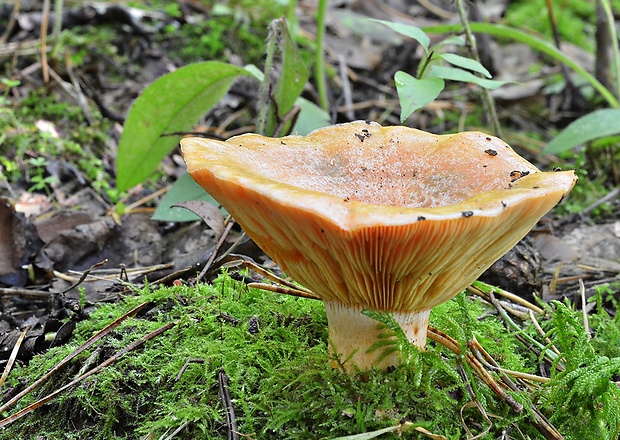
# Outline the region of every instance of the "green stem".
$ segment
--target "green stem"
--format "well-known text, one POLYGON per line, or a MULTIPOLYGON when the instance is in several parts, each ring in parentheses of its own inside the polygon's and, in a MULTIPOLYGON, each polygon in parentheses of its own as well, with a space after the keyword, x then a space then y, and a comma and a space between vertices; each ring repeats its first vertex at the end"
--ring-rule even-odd
POLYGON ((317 15, 317 26, 316 45, 317 49, 315 70, 317 91, 319 95, 319 103, 322 109, 327 111, 329 106, 326 87, 324 56, 325 17, 326 15, 328 0, 319 0, 317 15))
POLYGON ((615 93, 616 97, 620 99, 620 50, 616 30, 614 17, 610 3, 608 0, 600 0, 601 7, 602 7, 606 17, 606 21, 609 29, 609 34, 611 38, 612 47, 613 67, 612 72, 613 78, 613 82, 616 88, 615 93))
POLYGON ((428 66, 433 59, 434 51, 432 51, 426 55, 423 59, 419 69, 418 68, 417 79, 421 79, 428 66))
POLYGON ((62 27, 62 20, 63 0, 55 0, 55 17, 52 35, 53 47, 51 55, 53 59, 56 55, 60 47, 60 35, 62 27))
POLYGON ((297 2, 296 0, 289 0, 287 11, 286 18, 291 36, 294 38, 297 36, 298 30, 298 25, 297 18, 295 14, 295 10, 297 2))
MULTIPOLYGON (((533 49, 543 53, 566 65, 582 77, 595 89, 601 94, 611 107, 616 108, 620 107, 620 103, 609 90, 594 77, 576 62, 567 56, 550 43, 520 30, 503 25, 491 23, 471 22, 470 29, 476 33, 486 33, 501 38, 505 38, 529 45, 533 49)), ((424 32, 438 34, 458 32, 462 30, 462 26, 459 23, 427 27, 423 28, 424 32)))
MULTIPOLYGON (((497 114, 494 100, 489 90, 483 87, 481 89, 483 104, 487 112, 488 119, 496 136, 503 137, 501 128, 497 114)), ((461 23, 464 28, 467 41, 470 46, 472 52, 475 60, 480 64, 480 61, 475 38, 472 32, 463 3, 463 0, 455 0, 461 23)))
POLYGON ((557 354, 551 350, 547 348, 541 343, 532 337, 528 334, 519 326, 514 322, 502 306, 496 301, 498 300, 491 299, 491 302, 495 305, 498 312, 503 319, 509 327, 519 334, 530 343, 546 354, 548 357, 554 361, 558 358, 557 354))

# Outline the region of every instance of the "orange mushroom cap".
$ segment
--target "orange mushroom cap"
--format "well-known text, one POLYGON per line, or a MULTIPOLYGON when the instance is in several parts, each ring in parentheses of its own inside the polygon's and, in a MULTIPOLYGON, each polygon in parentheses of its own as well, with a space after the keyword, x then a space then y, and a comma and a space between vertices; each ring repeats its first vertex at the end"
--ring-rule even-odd
MULTIPOLYGON (((326 305, 332 341, 336 350, 345 356, 359 349, 351 361, 363 370, 375 364, 365 351, 372 343, 345 336, 343 341, 337 342, 351 328, 349 315, 362 321, 371 319, 359 313, 364 309, 393 312, 414 343, 424 347, 428 315, 431 308, 448 300, 464 289, 522 238, 574 185, 577 179, 573 172, 541 172, 499 139, 477 132, 437 135, 405 127, 384 127, 372 122, 358 121, 319 129, 307 135, 272 138, 251 134, 234 137, 225 142, 193 137, 182 139, 181 144, 188 171, 197 182, 227 209, 249 235, 286 273, 321 297, 326 305)), ((366 322, 358 332, 368 333, 366 322)))

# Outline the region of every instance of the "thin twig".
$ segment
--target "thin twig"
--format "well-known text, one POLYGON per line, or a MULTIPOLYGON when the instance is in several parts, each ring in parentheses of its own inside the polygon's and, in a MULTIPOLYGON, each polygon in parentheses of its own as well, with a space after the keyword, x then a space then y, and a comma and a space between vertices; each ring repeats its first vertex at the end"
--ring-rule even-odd
MULTIPOLYGON (((504 392, 474 356, 468 353, 465 358, 468 363, 474 370, 481 380, 501 399, 507 403, 515 412, 519 412, 523 409, 522 405, 515 401, 512 397, 504 392)), ((462 353, 457 341, 445 333, 430 326, 429 325, 427 334, 430 339, 443 345, 458 356, 462 353)))
POLYGON ((545 314, 544 310, 521 297, 498 287, 487 284, 480 281, 475 281, 470 287, 477 289, 485 293, 490 292, 496 293, 509 300, 516 303, 521 305, 539 314, 543 315, 545 314))
POLYGON ((237 426, 235 413, 229 388, 229 379, 224 370, 220 369, 218 373, 218 381, 220 400, 225 411, 226 416, 227 434, 227 440, 239 440, 238 430, 237 426))
POLYGON ((317 20, 316 51, 315 78, 317 90, 319 97, 319 104, 323 110, 327 111, 329 107, 329 103, 326 86, 324 38, 326 28, 325 23, 328 1, 326 0, 318 0, 317 20))
POLYGON ((546 334, 538 322, 535 315, 532 313, 530 313, 530 318, 534 326, 539 333, 543 338, 545 341, 558 356, 562 356, 559 350, 551 343, 551 341, 546 334))
POLYGON ((78 280, 78 281, 73 284, 63 291, 62 294, 66 293, 78 286, 87 278, 91 271, 92 271, 108 263, 108 259, 105 259, 102 261, 94 264, 88 269, 84 271, 78 280))
POLYGON ((6 365, 2 375, 0 378, 0 386, 2 386, 6 380, 13 366, 22 343, 27 333, 31 326, 26 326, 20 335, 14 346, 6 365))
MULTIPOLYGON (((169 269, 174 267, 174 263, 167 263, 150 266, 123 269, 118 268, 110 269, 97 269, 89 273, 87 279, 83 280, 83 282, 101 281, 117 281, 119 277, 119 271, 133 278, 143 275, 162 270, 169 269)), ((83 272, 70 270, 68 275, 57 271, 52 271, 55 277, 68 282, 75 283, 83 274, 83 272), (71 276, 72 274, 79 275, 79 277, 71 276)))
POLYGON ((580 277, 579 282, 579 291, 581 300, 583 319, 584 330, 587 336, 587 340, 590 341, 591 337, 590 330, 588 314, 587 309, 587 305, 585 293, 585 286, 583 281, 580 277))
POLYGON ((89 110, 81 105, 79 95, 72 84, 66 81, 53 69, 49 65, 45 65, 48 66, 45 68, 47 73, 62 89, 70 97, 80 106, 85 115, 89 115, 89 110))
POLYGON ((546 349, 544 345, 539 342, 526 333, 522 332, 522 330, 508 315, 498 300, 494 296, 492 292, 490 295, 491 302, 495 307, 498 311, 500 315, 509 327, 520 333, 522 337, 542 351, 544 351, 548 356, 554 360, 559 356, 556 353, 546 349))
POLYGON ((427 334, 428 338, 444 346, 457 355, 461 355, 461 351, 457 341, 455 340, 447 334, 440 330, 431 326, 428 326, 427 334))
POLYGON ((276 293, 284 294, 293 296, 319 300, 322 299, 312 294, 309 294, 301 290, 292 288, 288 288, 280 286, 269 284, 256 282, 252 282, 247 284, 248 287, 255 288, 276 293))
POLYGON ((49 77, 47 57, 47 53, 48 49, 46 44, 50 10, 50 0, 44 0, 43 3, 42 14, 42 18, 40 30, 41 34, 40 40, 41 46, 40 50, 41 58, 42 75, 44 83, 49 83, 49 77))
POLYGON ((239 260, 226 263, 221 266, 224 267, 242 267, 247 268, 255 272, 273 282, 277 284, 272 284, 257 282, 252 282, 245 284, 249 287, 277 293, 317 300, 321 300, 321 298, 305 287, 297 285, 270 272, 245 257, 241 256, 239 260))
POLYGON ((142 337, 125 348, 116 353, 96 367, 92 369, 60 388, 25 408, 6 418, 0 421, 0 428, 5 427, 47 403, 68 389, 76 385, 85 379, 99 372, 114 362, 127 353, 137 348, 162 333, 173 327, 176 323, 169 323, 142 337))
MULTIPOLYGON (((40 38, 36 40, 31 40, 20 42, 11 42, 0 46, 0 57, 4 57, 11 56, 15 57, 24 56, 36 55, 40 54, 41 49, 40 45, 41 43, 40 38)), ((22 78, 26 75, 23 69, 19 72, 19 76, 22 78)), ((41 69, 41 63, 36 61, 36 67, 41 69)), ((51 51, 51 47, 46 47, 47 52, 51 51)))
MULTIPOLYGON (((510 395, 503 391, 478 360, 469 352, 465 359, 484 383, 501 399, 505 402, 517 413, 523 411, 523 406, 510 395)), ((534 424, 546 439, 559 440, 564 439, 561 434, 533 404, 532 409, 534 416, 534 424)), ((461 354, 460 348, 455 340, 443 332, 430 326, 428 328, 428 338, 443 345, 457 355, 461 354)))
MULTIPOLYGON (((187 426, 190 422, 191 421, 186 421, 176 428, 173 432, 168 435, 167 435, 171 428, 168 429, 164 435, 160 436, 160 440, 171 440, 176 437, 177 434, 187 427, 187 426), (166 435, 166 437, 163 436, 166 435)), ((150 438, 152 437, 148 437, 146 438, 150 438)))
POLYGON ((511 395, 506 393, 473 355, 468 354, 466 358, 468 363, 472 366, 482 381, 503 401, 508 404, 514 412, 519 413, 523 410, 523 405, 515 400, 511 395))
MULTIPOLYGON (((232 136, 227 134, 226 128, 234 122, 240 119, 247 113, 247 107, 243 107, 228 116, 215 127, 211 127, 211 130, 213 130, 213 133, 218 139, 223 140, 227 139, 232 136)), ((183 133, 186 135, 191 133, 183 133)))
POLYGON ((0 46, 7 42, 9 37, 13 31, 15 25, 17 21, 17 16, 18 16, 21 3, 21 0, 17 0, 14 5, 6 28, 4 32, 0 38, 0 46))
MULTIPOLYGON (((83 92, 78 78, 74 72, 70 56, 68 51, 65 51, 65 65, 66 71, 70 79, 74 89, 74 96, 88 124, 92 126, 94 123, 94 119, 88 106, 88 103, 86 97, 83 92)), ((59 39, 57 39, 54 44, 54 48, 58 46, 59 39)), ((52 56, 53 55, 55 48, 52 52, 52 56)), ((56 0, 58 2, 62 0, 56 0)))
POLYGON ((283 117, 278 116, 279 121, 272 135, 274 137, 280 137, 289 134, 292 130, 296 122, 301 110, 300 106, 294 105, 283 117), (290 122, 290 125, 287 130, 287 133, 282 133, 282 132, 286 125, 286 124, 290 122))
POLYGON ((39 290, 33 290, 22 288, 8 288, 0 287, 0 296, 18 296, 23 298, 45 300, 49 299, 51 293, 47 291, 39 290))
MULTIPOLYGON (((498 363, 493 358, 479 343, 475 337, 468 345, 473 354, 476 355, 479 361, 485 365, 490 369, 510 376, 535 382, 546 383, 551 379, 544 377, 535 375, 507 369, 500 367, 498 363)), ((509 379, 505 376, 502 376, 502 380, 509 383, 509 379), (508 379, 508 381, 504 380, 508 379)), ((509 388, 516 390, 516 387, 512 386, 509 388)))
POLYGON ((353 101, 350 81, 346 70, 346 61, 344 55, 338 53, 338 62, 344 100, 344 104, 346 111, 346 117, 352 121, 356 119, 353 107, 353 101))
POLYGON ((616 199, 620 193, 620 187, 616 187, 611 191, 607 194, 596 201, 584 209, 582 210, 581 214, 584 215, 588 214, 596 208, 605 203, 616 199))
POLYGON ((471 400, 465 404, 460 409, 461 424, 467 432, 467 438, 471 440, 477 439, 485 436, 490 430, 493 425, 487 413, 478 399, 472 387, 467 374, 461 363, 457 361, 457 370, 469 395, 471 400), (475 406, 488 424, 488 425, 484 431, 475 437, 467 425, 463 416, 463 410, 470 406, 475 406))
MULTIPOLYGON (((488 89, 481 87, 482 99, 484 107, 488 114, 487 115, 493 131, 496 136, 501 137, 503 136, 502 130, 498 119, 494 100, 488 89)), ((471 30, 468 19, 463 0, 456 0, 456 5, 459 15, 461 23, 465 31, 466 40, 471 49, 472 54, 475 60, 480 64, 480 61, 475 38, 471 30)))
POLYGON ((63 359, 44 375, 10 400, 0 407, 0 414, 11 407, 26 395, 43 383, 50 379, 53 375, 77 356, 97 342, 121 324, 126 319, 136 314, 147 305, 150 303, 144 302, 120 317, 98 332, 94 335, 77 349, 63 359))
POLYGON ((205 363, 205 360, 200 358, 189 358, 191 359, 187 359, 175 379, 175 382, 178 382, 189 365, 191 363, 205 363))
POLYGON ((272 273, 253 262, 248 260, 242 260, 241 264, 245 267, 250 269, 273 282, 283 285, 291 289, 300 291, 306 293, 310 297, 320 299, 318 296, 308 289, 302 286, 297 285, 272 273))
POLYGON ((133 211, 140 206, 145 204, 158 197, 167 193, 172 185, 167 186, 162 188, 148 195, 125 207, 124 212, 129 213, 133 211))
POLYGON ((224 230, 219 238, 213 251, 199 275, 196 280, 196 282, 200 282, 200 281, 205 275, 215 260, 218 250, 220 249, 229 233, 235 223, 234 219, 230 216, 224 230))
POLYGON ((556 267, 554 272, 553 275, 552 279, 549 284, 549 295, 553 296, 554 295, 556 294, 556 291, 559 278, 563 264, 561 261, 556 267))
POLYGON ((430 0, 418 0, 418 3, 432 13, 442 18, 451 20, 454 16, 453 12, 445 10, 440 7, 436 5, 430 0))

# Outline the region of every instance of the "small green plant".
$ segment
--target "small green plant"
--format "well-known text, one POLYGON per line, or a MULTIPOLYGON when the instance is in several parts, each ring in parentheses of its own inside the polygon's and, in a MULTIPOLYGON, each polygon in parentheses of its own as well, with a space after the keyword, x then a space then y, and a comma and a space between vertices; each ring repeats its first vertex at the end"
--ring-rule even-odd
MULTIPOLYGON (((11 102, 8 97, 11 89, 20 85, 20 81, 16 80, 11 80, 7 78, 2 78, 0 90, 2 90, 2 94, 0 96, 0 123, 8 124, 14 127, 19 127, 19 122, 11 108, 11 102)), ((0 139, 0 146, 4 138, 4 134, 0 139)))
POLYGON ((592 330, 598 337, 591 340, 591 342, 597 352, 602 356, 606 356, 610 358, 620 357, 620 344, 608 344, 604 341, 620 341, 620 314, 616 313, 613 317, 607 310, 620 310, 620 282, 596 285, 595 288, 595 295, 588 300, 596 304, 596 314, 589 314, 589 324, 592 330))
POLYGON ((8 96, 10 92, 11 89, 16 87, 20 85, 22 83, 18 80, 12 80, 8 78, 2 78, 0 82, 1 82, 3 91, 2 94, 0 102, 0 106, 4 106, 8 104, 8 96))
POLYGON ((441 372, 447 376, 452 378, 456 383, 460 383, 460 379, 458 371, 444 361, 439 354, 428 351, 422 351, 416 346, 409 341, 403 330, 391 313, 382 313, 370 310, 366 310, 362 313, 372 318, 378 322, 380 327, 384 330, 379 339, 370 349, 381 352, 380 360, 396 350, 399 353, 404 365, 408 365, 414 372, 412 381, 410 385, 412 389, 416 389, 420 387, 423 378, 429 376, 431 371, 436 372, 441 372))
POLYGON ((577 146, 593 140, 606 138, 611 136, 620 135, 620 108, 608 108, 594 111, 576 120, 570 124, 553 139, 545 148, 542 153, 545 154, 556 154, 570 151, 577 146))
POLYGON ((574 438, 617 439, 620 433, 620 390, 615 382, 620 372, 620 357, 608 357, 597 352, 591 342, 591 336, 585 329, 577 314, 568 305, 558 302, 552 302, 555 310, 548 325, 548 333, 552 338, 552 343, 562 351, 563 356, 556 359, 555 366, 562 362, 562 367, 559 371, 553 367, 551 379, 547 386, 548 393, 544 398, 544 407, 555 409, 549 419, 560 426, 570 426, 574 438))
POLYGON ((445 86, 445 80, 449 80, 473 83, 485 88, 496 89, 507 82, 492 80, 491 75, 478 61, 456 54, 442 51, 447 45, 454 45, 465 46, 465 39, 450 37, 430 47, 430 39, 422 29, 415 26, 376 20, 398 33, 416 40, 426 52, 419 65, 416 77, 402 71, 397 71, 394 77, 401 107, 401 122, 403 122, 414 112, 437 98, 445 86), (448 67, 437 62, 441 60, 450 65, 448 67), (474 73, 482 74, 485 78, 475 75, 474 73))
MULTIPOLYGON (((579 149, 575 152, 564 152, 559 155, 562 161, 562 166, 567 166, 575 170, 579 180, 571 192, 571 195, 567 202, 556 207, 556 212, 561 215, 583 213, 585 209, 589 207, 606 195, 609 191, 610 180, 614 177, 604 171, 606 166, 604 158, 599 159, 597 154, 588 154, 593 147, 591 145, 587 147, 579 149), (599 160, 604 163, 596 162, 599 160)), ((603 203, 591 210, 590 214, 594 217, 600 217, 606 214, 613 214, 613 200, 603 203)), ((620 150, 616 149, 616 157, 620 154, 620 150)))
MULTIPOLYGON (((470 24, 472 32, 489 34, 495 37, 518 42, 526 44, 536 51, 544 54, 559 62, 564 64, 580 76, 600 94, 610 107, 616 108, 620 105, 613 93, 609 90, 584 68, 578 63, 558 49, 551 43, 538 36, 506 25, 494 23, 472 22, 470 24)), ((431 34, 446 34, 457 33, 462 30, 460 24, 446 24, 422 28, 424 32, 431 34)))
POLYGON ((45 168, 48 164, 46 158, 40 156, 38 157, 29 159, 28 163, 34 167, 35 173, 30 176, 30 182, 34 184, 27 190, 32 191, 45 191, 49 197, 52 194, 51 185, 57 183, 58 179, 53 175, 45 176, 45 168))
MULTIPOLYGON (((576 62, 558 49, 551 43, 538 36, 530 34, 518 29, 501 24, 473 22, 470 26, 473 32, 484 33, 500 38, 508 39, 526 44, 535 50, 545 54, 559 62, 564 64, 578 74, 588 84, 601 95, 610 108, 601 110, 594 116, 587 115, 577 120, 566 129, 569 132, 560 134, 560 140, 555 139, 544 149, 543 154, 550 154, 568 151, 580 143, 620 133, 617 123, 608 123, 612 121, 617 122, 619 107, 618 97, 576 62)), ((460 31, 460 25, 447 24, 423 28, 426 33, 451 33, 460 31)), ((618 66, 618 47, 613 50, 615 62, 615 70, 620 70, 618 66)))

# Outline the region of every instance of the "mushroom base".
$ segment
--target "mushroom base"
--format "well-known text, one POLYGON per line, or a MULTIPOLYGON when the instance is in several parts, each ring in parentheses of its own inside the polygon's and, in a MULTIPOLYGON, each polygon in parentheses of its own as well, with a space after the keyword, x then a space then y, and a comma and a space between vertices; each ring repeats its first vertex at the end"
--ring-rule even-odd
MULTIPOLYGON (((372 368, 385 369, 390 366, 397 366, 400 362, 400 352, 394 351, 381 359, 386 347, 381 347, 375 350, 370 349, 379 339, 379 335, 386 330, 379 329, 379 322, 361 313, 363 308, 348 305, 333 301, 324 301, 328 320, 330 352, 340 361, 332 361, 333 368, 341 368, 341 363, 346 373, 354 373, 357 369, 364 371, 372 368)), ((426 344, 427 329, 430 309, 417 312, 393 312, 394 318, 404 331, 409 341, 424 350, 426 344)))

